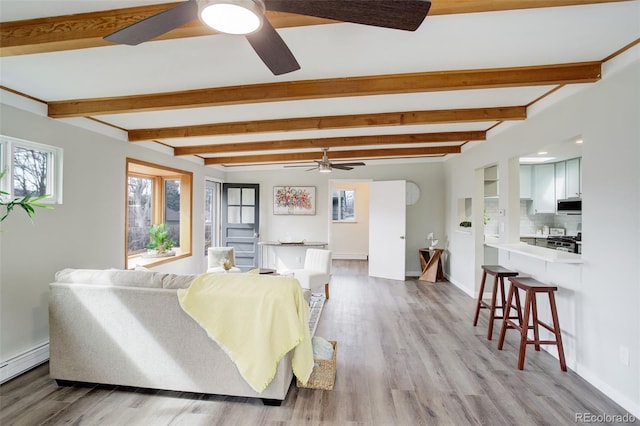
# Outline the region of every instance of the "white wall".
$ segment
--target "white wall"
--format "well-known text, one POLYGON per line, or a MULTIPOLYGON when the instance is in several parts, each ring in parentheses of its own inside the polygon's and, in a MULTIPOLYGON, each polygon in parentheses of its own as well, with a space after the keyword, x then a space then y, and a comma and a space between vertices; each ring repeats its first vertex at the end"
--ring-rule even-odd
MULTIPOLYGON (((425 247, 427 234, 432 231, 437 237, 444 234, 444 185, 443 164, 435 162, 384 166, 374 165, 357 168, 351 171, 334 171, 329 174, 293 169, 274 170, 270 171, 234 172, 227 173, 225 178, 227 182, 260 183, 260 235, 262 241, 276 241, 283 238, 287 233, 292 238, 310 241, 327 241, 328 235, 330 211, 328 203, 329 179, 411 180, 417 183, 421 190, 421 197, 415 205, 407 206, 407 219, 406 270, 408 274, 418 276, 420 272, 418 249, 425 247), (273 186, 289 186, 294 185, 315 186, 318 203, 315 216, 302 216, 273 215, 273 186)), ((287 263, 286 267, 293 268, 302 266, 298 264, 287 263)))
POLYGON ((329 238, 330 246, 333 251, 333 258, 350 259, 366 259, 368 255, 369 245, 369 182, 341 181, 331 181, 331 186, 332 190, 355 190, 355 208, 356 220, 347 222, 330 222, 329 229, 329 238))
MULTIPOLYGON (((486 143, 479 145, 446 163, 447 193, 447 235, 451 259, 448 273, 451 280, 468 294, 476 294, 478 270, 482 260, 475 256, 481 236, 457 233, 456 207, 459 198, 474 197, 474 203, 482 202, 476 187, 477 170, 497 160, 501 184, 513 186, 517 182, 513 159, 550 143, 563 142, 579 135, 583 138, 583 212, 582 220, 584 265, 580 266, 551 264, 501 252, 500 263, 559 286, 559 313, 569 366, 636 416, 640 414, 640 234, 640 46, 636 47, 603 66, 603 80, 580 90, 568 89, 572 94, 544 110, 530 111, 529 119, 490 137, 486 143), (629 349, 630 366, 624 365, 620 359, 620 350, 629 349)), ((507 210, 501 241, 517 241, 517 234, 509 224, 518 222, 517 192, 501 189, 500 207, 507 210)))
MULTIPOLYGON (((48 341, 48 284, 53 281, 55 272, 67 267, 84 268, 124 268, 125 170, 127 156, 194 172, 193 215, 193 244, 194 256, 163 265, 174 272, 197 273, 204 271, 204 259, 199 248, 204 246, 204 234, 202 220, 205 168, 195 163, 176 158, 135 145, 42 116, 2 104, 0 108, 0 126, 4 135, 64 148, 64 201, 53 210, 38 210, 33 222, 21 211, 14 212, 2 225, 0 236, 0 272, 1 328, 0 359, 4 361, 48 341)), ((208 175, 216 176, 216 171, 206 171, 208 175)))

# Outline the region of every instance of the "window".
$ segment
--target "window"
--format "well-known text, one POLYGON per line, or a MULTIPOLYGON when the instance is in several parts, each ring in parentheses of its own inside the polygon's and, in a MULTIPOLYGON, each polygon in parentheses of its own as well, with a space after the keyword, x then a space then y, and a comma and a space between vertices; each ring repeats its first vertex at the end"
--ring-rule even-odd
POLYGON ((355 210, 355 189, 337 189, 332 191, 332 221, 356 221, 355 210))
POLYGON ((47 195, 41 202, 62 204, 62 148, 17 139, 4 136, 0 136, 0 170, 6 170, 6 179, 0 182, 1 188, 13 197, 20 197, 28 195, 38 196, 47 195))
POLYGON ((162 263, 191 255, 191 225, 192 173, 127 158, 127 199, 126 222, 126 267, 131 268, 137 265, 146 265, 162 263), (149 242, 149 231, 152 225, 166 224, 169 234, 169 238, 176 243, 171 256, 149 258, 145 257, 147 246, 149 242))

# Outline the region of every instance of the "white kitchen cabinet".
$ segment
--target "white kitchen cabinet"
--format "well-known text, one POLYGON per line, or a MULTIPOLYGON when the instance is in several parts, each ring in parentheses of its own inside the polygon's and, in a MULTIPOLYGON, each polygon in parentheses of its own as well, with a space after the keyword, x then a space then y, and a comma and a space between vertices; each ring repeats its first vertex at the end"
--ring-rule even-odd
POLYGON ((581 158, 574 158, 566 161, 566 198, 581 197, 582 192, 581 189, 581 158))
POLYGON ((524 164, 520 166, 520 199, 532 199, 532 165, 524 164))
POLYGON ((555 163, 555 180, 556 196, 556 200, 562 199, 566 198, 566 161, 562 161, 555 163))
POLYGON ((541 164, 533 165, 533 171, 532 175, 533 179, 533 185, 532 190, 533 194, 532 211, 533 214, 546 213, 550 213, 554 214, 556 210, 555 183, 555 167, 553 163, 548 164, 541 164))

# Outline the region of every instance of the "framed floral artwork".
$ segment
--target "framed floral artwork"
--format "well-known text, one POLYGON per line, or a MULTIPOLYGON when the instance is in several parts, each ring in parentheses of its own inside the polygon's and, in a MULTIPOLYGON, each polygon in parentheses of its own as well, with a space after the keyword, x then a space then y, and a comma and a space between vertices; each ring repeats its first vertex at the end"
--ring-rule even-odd
POLYGON ((274 186, 274 197, 273 201, 274 211, 274 215, 315 215, 316 205, 316 188, 312 186, 274 186))

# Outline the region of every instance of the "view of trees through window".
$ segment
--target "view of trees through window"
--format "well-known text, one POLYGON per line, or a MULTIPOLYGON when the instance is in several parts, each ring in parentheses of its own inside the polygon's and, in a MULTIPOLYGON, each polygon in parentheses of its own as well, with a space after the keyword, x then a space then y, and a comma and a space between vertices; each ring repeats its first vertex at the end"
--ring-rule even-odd
POLYGON ((13 197, 23 197, 27 196, 38 197, 44 197, 39 201, 46 204, 62 204, 62 168, 63 148, 44 144, 0 135, 0 172, 4 172, 4 177, 0 182, 0 189, 13 197))
POLYGON ((128 158, 127 163, 127 175, 126 238, 127 268, 139 262, 157 258, 163 262, 186 256, 191 254, 191 224, 192 216, 191 212, 192 186, 193 175, 189 172, 128 158), (168 232, 168 238, 173 242, 171 251, 161 256, 151 256, 157 253, 147 253, 150 241, 149 231, 156 225, 165 225, 168 232))
POLYGON ((139 251, 144 250, 149 242, 149 230, 152 225, 152 205, 153 179, 144 177, 134 176, 128 176, 128 252, 133 253, 139 251))
POLYGON ((13 149, 13 166, 12 170, 13 182, 13 192, 14 196, 25 196, 31 194, 35 196, 39 196, 48 194, 49 159, 50 153, 44 151, 14 146, 13 149))
POLYGON ((169 232, 169 238, 177 244, 180 240, 180 179, 168 179, 164 181, 165 196, 165 212, 164 216, 166 225, 169 232))

